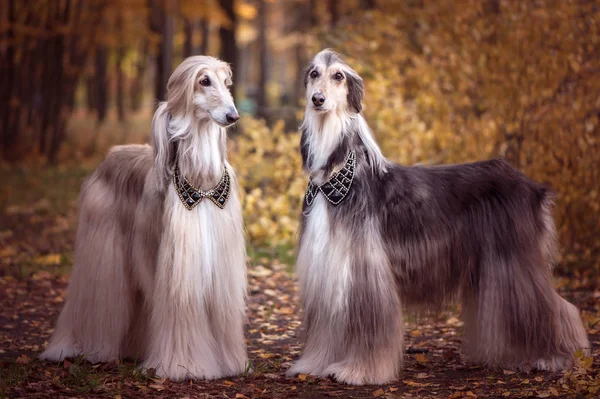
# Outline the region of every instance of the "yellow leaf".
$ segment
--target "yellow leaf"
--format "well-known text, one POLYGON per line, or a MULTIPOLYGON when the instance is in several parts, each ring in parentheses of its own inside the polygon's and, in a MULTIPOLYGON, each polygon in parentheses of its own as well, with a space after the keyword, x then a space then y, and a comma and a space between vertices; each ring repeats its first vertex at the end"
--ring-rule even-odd
POLYGON ((223 385, 230 387, 236 384, 228 380, 225 380, 223 383, 223 385))
POLYGON ((472 397, 476 398, 477 396, 476 394, 471 391, 469 391, 465 394, 467 395, 465 396, 472 397))
POLYGON ((415 356, 416 361, 420 363, 428 363, 429 361, 427 357, 423 354, 420 353, 415 356))
POLYGON ((34 261, 36 264, 41 265, 59 265, 61 262, 61 255, 59 254, 48 254, 48 255, 37 257, 34 261))
POLYGON ((380 388, 372 393, 372 395, 375 397, 379 397, 384 395, 385 393, 383 389, 381 388, 380 388))
POLYGON ((17 252, 14 248, 10 246, 7 246, 1 249, 0 250, 0 258, 3 257, 8 257, 13 256, 17 254, 17 252))
POLYGON ((302 381, 306 381, 307 377, 307 375, 305 374, 299 374, 298 377, 298 379, 302 381))
POLYGON ((23 354, 16 359, 16 363, 18 364, 22 364, 22 365, 30 363, 30 359, 27 355, 23 354))

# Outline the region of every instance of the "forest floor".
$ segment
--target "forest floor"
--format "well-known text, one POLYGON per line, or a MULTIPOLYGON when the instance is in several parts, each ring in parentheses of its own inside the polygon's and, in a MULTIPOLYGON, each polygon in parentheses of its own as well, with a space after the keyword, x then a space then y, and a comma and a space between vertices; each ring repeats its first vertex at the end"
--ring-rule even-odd
POLYGON ((249 267, 249 309, 246 335, 253 372, 238 377, 212 381, 190 381, 177 383, 141 374, 132 362, 91 365, 81 359, 72 359, 59 363, 40 362, 37 358, 46 345, 65 297, 70 267, 76 221, 76 197, 82 180, 89 168, 57 168, 40 171, 0 168, 0 331, 0 398, 293 398, 378 398, 443 398, 600 397, 600 291, 597 277, 582 275, 556 278, 560 293, 580 308, 593 345, 593 356, 579 358, 579 366, 564 373, 518 372, 480 367, 467 362, 460 349, 462 324, 455 309, 422 319, 407 320, 405 366, 398 380, 388 385, 355 387, 304 375, 294 378, 285 378, 285 371, 300 354, 302 347, 299 340, 300 322, 297 287, 290 265, 281 262, 274 251, 252 251, 249 267))

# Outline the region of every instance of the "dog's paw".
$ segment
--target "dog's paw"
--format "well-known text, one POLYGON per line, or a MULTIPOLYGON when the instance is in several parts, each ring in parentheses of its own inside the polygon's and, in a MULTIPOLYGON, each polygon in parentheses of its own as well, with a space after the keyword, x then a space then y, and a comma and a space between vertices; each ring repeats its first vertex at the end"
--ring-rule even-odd
POLYGON ((325 369, 324 374, 328 376, 332 376, 335 380, 339 382, 344 383, 351 385, 362 385, 366 384, 364 373, 359 370, 356 366, 352 366, 347 364, 343 362, 339 362, 330 365, 325 369))
POLYGON ((286 372, 286 377, 295 377, 300 374, 308 374, 308 370, 307 372, 305 365, 304 367, 301 361, 296 361, 286 372))
MULTIPOLYGON (((533 364, 533 368, 540 371, 552 371, 552 372, 565 370, 573 366, 575 362, 574 358, 562 356, 556 356, 548 358, 536 360, 533 364)), ((522 367, 519 368, 522 369, 522 367)))
POLYGON ((316 376, 321 376, 322 373, 319 371, 323 370, 323 367, 320 367, 313 362, 302 359, 300 359, 291 366, 286 372, 286 377, 294 377, 301 374, 308 374, 316 376))
POLYGON ((380 374, 380 375, 372 370, 367 371, 365 368, 357 364, 352 364, 345 362, 338 362, 327 367, 322 374, 325 376, 332 376, 336 381, 351 385, 379 385, 388 383, 394 380, 394 376, 390 375, 380 374))

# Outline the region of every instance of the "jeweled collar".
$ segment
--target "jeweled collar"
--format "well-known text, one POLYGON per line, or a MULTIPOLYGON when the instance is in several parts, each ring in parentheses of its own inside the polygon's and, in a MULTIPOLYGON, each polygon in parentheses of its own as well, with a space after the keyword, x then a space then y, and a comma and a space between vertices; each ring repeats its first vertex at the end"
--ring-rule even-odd
POLYGON ((192 210, 196 206, 205 198, 207 198, 220 208, 223 209, 230 195, 230 177, 226 166, 223 167, 223 174, 218 184, 213 188, 206 191, 196 188, 189 183, 185 177, 181 176, 177 160, 176 159, 173 178, 175 189, 181 201, 188 210, 192 210))
POLYGON ((355 151, 351 151, 348 155, 344 166, 330 177, 326 182, 319 186, 314 183, 311 176, 309 180, 305 196, 305 201, 307 206, 310 206, 320 191, 331 204, 336 205, 342 202, 349 192, 354 178, 356 163, 356 155, 355 151))

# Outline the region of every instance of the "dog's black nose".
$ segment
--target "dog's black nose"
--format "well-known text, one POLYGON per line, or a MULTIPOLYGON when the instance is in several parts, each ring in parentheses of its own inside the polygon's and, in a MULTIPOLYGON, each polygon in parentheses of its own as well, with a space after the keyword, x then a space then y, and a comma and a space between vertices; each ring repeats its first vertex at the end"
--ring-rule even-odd
POLYGON ((324 104, 325 100, 325 99, 324 95, 320 93, 317 93, 312 96, 312 101, 315 106, 320 106, 324 104))
POLYGON ((233 123, 239 120, 239 114, 236 112, 231 112, 226 114, 226 119, 229 124, 233 123))

